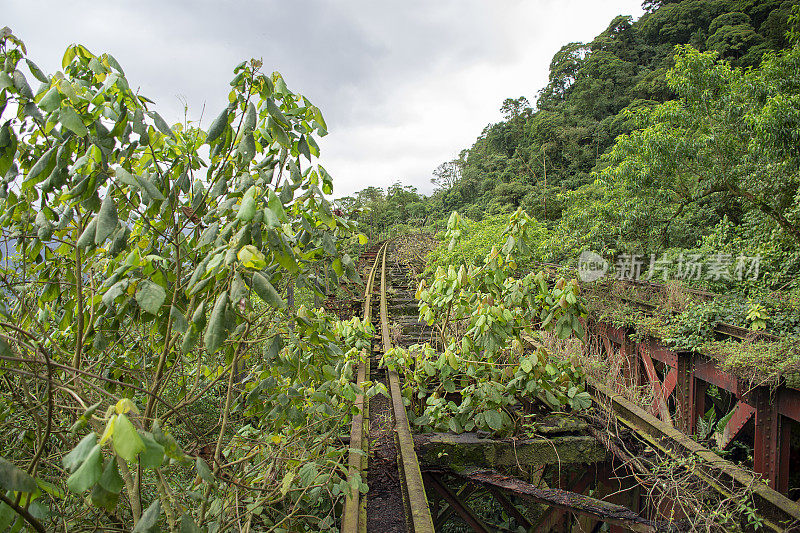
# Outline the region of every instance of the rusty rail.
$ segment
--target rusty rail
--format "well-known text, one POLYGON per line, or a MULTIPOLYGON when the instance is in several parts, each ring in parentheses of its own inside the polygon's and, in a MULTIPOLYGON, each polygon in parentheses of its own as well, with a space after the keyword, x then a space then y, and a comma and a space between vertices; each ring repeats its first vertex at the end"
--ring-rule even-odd
MULTIPOLYGON (((421 472, 414 446, 414 442, 400 389, 400 381, 397 372, 393 370, 388 372, 389 387, 395 421, 400 454, 398 463, 402 476, 403 498, 406 507, 408 530, 417 533, 434 533, 434 529, 421 472)), ((372 321, 372 299, 378 268, 381 272, 380 297, 380 318, 383 349, 384 353, 392 348, 388 319, 386 259, 388 244, 384 244, 378 251, 368 277, 364 300, 364 321, 372 321)), ((368 429, 365 421, 368 417, 368 403, 364 401, 363 394, 358 394, 356 401, 358 412, 354 417, 351 425, 350 452, 348 466, 348 479, 355 479, 358 475, 363 481, 368 459, 368 429)), ((366 533, 366 496, 356 492, 347 495, 342 520, 341 532, 346 533, 366 533)), ((364 356, 358 367, 358 382, 362 383, 369 378, 369 358, 364 356)))
MULTIPOLYGON (((351 423, 350 450, 348 461, 348 480, 354 479, 357 475, 363 479, 362 475, 367 466, 369 448, 367 435, 368 429, 364 422, 368 417, 368 403, 365 403, 363 393, 358 394, 355 404, 358 410, 351 423)), ((366 531, 366 496, 362 497, 356 489, 355 494, 351 493, 347 495, 344 508, 341 531, 345 533, 362 533, 366 531)), ((374 288, 374 283, 381 252, 385 252, 386 243, 379 250, 369 274, 365 289, 363 316, 365 322, 371 322, 372 306, 371 302, 374 288)), ((369 379, 369 354, 362 352, 357 375, 359 385, 369 379)))
MULTIPOLYGON (((392 403, 400 454, 398 463, 402 471, 404 498, 408 512, 408 521, 409 529, 415 533, 434 533, 434 528, 423 480, 401 392, 399 376, 395 370, 390 369, 388 373, 390 395, 392 403)), ((391 338, 389 330, 387 300, 386 250, 384 246, 381 269, 380 316, 382 337, 384 353, 392 348, 391 338)))

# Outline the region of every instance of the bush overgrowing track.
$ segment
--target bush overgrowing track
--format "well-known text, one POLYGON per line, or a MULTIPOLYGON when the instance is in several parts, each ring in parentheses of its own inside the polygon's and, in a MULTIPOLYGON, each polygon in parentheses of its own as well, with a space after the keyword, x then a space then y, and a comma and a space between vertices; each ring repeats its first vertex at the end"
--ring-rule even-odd
MULTIPOLYGON (((605 460, 605 454, 592 437, 572 433, 574 428, 585 427, 565 419, 540 427, 548 438, 505 441, 471 433, 457 439, 440 433, 412 436, 407 419, 409 415, 400 389, 414 388, 410 382, 401 387, 400 375, 392 367, 383 375, 380 370, 367 373, 367 368, 376 366, 365 361, 364 369, 359 372, 359 380, 385 380, 391 396, 391 405, 380 405, 381 396, 372 397, 352 425, 350 479, 368 480, 368 493, 348 498, 342 518, 342 531, 425 531, 440 530, 455 516, 475 531, 504 530, 508 527, 549 528, 550 524, 571 520, 569 514, 534 513, 529 520, 524 501, 541 502, 550 508, 566 509, 598 524, 609 523, 644 531, 654 531, 661 527, 624 507, 544 485, 546 465, 553 464, 560 473, 562 466, 605 460), (539 474, 542 481, 532 484, 497 471, 521 463, 527 468, 540 467, 539 474), (487 500, 491 512, 506 515, 507 527, 485 521, 487 500), (386 462, 386 437, 397 444, 388 448, 397 455, 397 462, 386 462), (386 466, 392 467, 399 483, 392 485, 386 466), (379 410, 392 419, 388 422, 375 415, 379 410), (378 428, 364 428, 364 420, 378 424, 378 428), (402 503, 390 501, 402 495, 402 503), (461 491, 450 489, 463 484, 461 491)), ((420 327, 417 309, 409 305, 413 288, 408 269, 399 260, 391 262, 390 245, 374 246, 366 252, 372 261, 364 301, 364 318, 371 316, 378 271, 381 275, 379 309, 383 354, 396 343, 407 345, 423 339, 427 333, 412 329, 420 327), (396 310, 389 320, 389 308, 396 310)), ((554 479, 556 486, 562 483, 558 474, 554 479)), ((587 468, 595 476, 596 466, 587 468)), ((578 469, 578 477, 588 474, 578 469)))
POLYGON ((356 396, 376 393, 359 389, 350 379, 374 331, 357 317, 345 322, 303 303, 323 295, 327 280, 357 283, 360 279, 347 250, 367 242, 349 219, 335 214, 325 196, 332 191, 332 177, 311 159, 320 156, 316 138, 328 132, 321 112, 306 97, 290 91, 280 73, 265 74, 258 59, 235 66, 230 92, 217 118, 205 130, 195 123, 167 124, 150 100, 134 92, 119 63, 110 54, 94 54, 82 45, 69 45, 59 71, 49 76, 27 57, 23 42, 4 27, 0 32, 0 235, 4 251, 0 286, 0 531, 38 530, 108 531, 334 531, 347 491, 347 450, 340 439, 350 425, 356 396))
MULTIPOLYGON (((395 360, 404 373, 407 411, 415 431, 434 432, 415 436, 417 447, 435 527, 440 530, 450 517, 456 516, 474 532, 536 527, 547 529, 563 518, 545 517, 519 505, 525 498, 558 508, 568 502, 569 510, 594 528, 599 522, 615 523, 625 511, 606 509, 601 513, 575 505, 577 494, 590 486, 603 495, 602 483, 593 474, 607 468, 600 476, 636 479, 634 485, 616 489, 624 494, 630 490, 646 491, 640 514, 627 515, 624 525, 644 530, 681 529, 704 531, 725 531, 756 526, 781 531, 799 518, 798 505, 759 481, 759 477, 712 452, 705 441, 698 443, 680 431, 684 420, 675 407, 679 389, 669 380, 658 390, 648 376, 645 354, 651 357, 654 378, 663 380, 670 369, 659 362, 671 354, 662 346, 654 353, 633 349, 628 355, 631 364, 641 369, 634 387, 624 366, 608 369, 589 387, 596 405, 584 416, 590 424, 582 426, 604 451, 593 463, 574 469, 581 474, 569 483, 574 491, 558 496, 541 492, 541 483, 503 464, 504 439, 466 433, 456 436, 436 432, 429 419, 430 408, 439 402, 426 383, 441 386, 442 375, 417 382, 416 372, 442 372, 435 362, 438 358, 451 359, 436 341, 427 353, 423 347, 412 347, 409 353, 420 351, 424 354, 410 358, 402 354, 395 360), (650 393, 649 414, 617 393, 619 387, 640 390, 649 386, 652 391, 673 392, 673 396, 660 397, 665 412, 659 412, 655 393, 650 393), (634 524, 626 519, 645 521, 634 524), (613 380, 612 389, 604 385, 613 380)), ((589 336, 587 344, 558 339, 552 333, 544 338, 549 351, 587 364, 594 362, 584 358, 593 347, 606 348, 601 340, 598 346, 597 318, 591 315, 585 323, 589 336), (577 351, 562 350, 563 345, 584 346, 577 351)), ((511 465, 521 462, 524 466, 538 447, 535 441, 516 435, 511 465)), ((570 465, 569 453, 559 447, 569 440, 582 436, 550 436, 549 445, 559 449, 561 466, 570 465)), ((459 381, 454 394, 443 390, 445 401, 455 408, 466 389, 459 381)), ((598 358, 619 363, 619 351, 610 350, 598 358)), ((456 418, 456 411, 438 414, 445 423, 456 418)), ((437 295, 450 293, 448 287, 430 284, 437 295)), ((673 290, 648 284, 644 288, 651 292, 673 290)), ((713 294, 705 293, 692 295, 710 302, 713 294)), ((463 326, 453 331, 461 335, 471 330, 463 326)), ((464 356, 459 354, 452 363, 456 369, 464 356)), ((420 291, 423 303, 432 301, 420 291)), ((464 279, 456 275, 446 283, 464 279)), ((442 324, 433 320, 434 332, 442 324)), ((717 427, 723 432, 727 419, 717 427)), ((446 272, 437 279, 448 279, 446 272)), ((695 382, 704 375, 695 374, 695 382)), ((457 426, 451 431, 464 432, 457 426)), ((584 451, 584 461, 591 456, 584 451)), ((531 338, 535 346, 541 341, 531 338)))

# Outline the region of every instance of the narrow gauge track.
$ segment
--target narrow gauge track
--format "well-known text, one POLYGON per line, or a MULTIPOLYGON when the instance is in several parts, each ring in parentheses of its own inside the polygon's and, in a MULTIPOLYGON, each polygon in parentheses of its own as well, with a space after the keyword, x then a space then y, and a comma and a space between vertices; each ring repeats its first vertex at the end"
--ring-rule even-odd
MULTIPOLYGON (((401 394, 400 378, 396 371, 376 370, 371 377, 370 368, 375 365, 374 354, 364 354, 358 369, 358 382, 363 383, 372 379, 385 382, 392 402, 388 402, 380 395, 367 402, 361 394, 355 401, 359 411, 352 421, 348 470, 348 479, 366 480, 371 490, 366 494, 349 494, 345 502, 341 531, 345 533, 361 533, 372 531, 384 533, 396 532, 433 533, 434 528, 412 434, 401 394), (400 520, 398 514, 402 514, 406 520, 400 520)), ((392 332, 389 322, 389 292, 393 297, 392 308, 402 314, 415 315, 414 291, 402 267, 396 264, 387 266, 387 254, 391 243, 387 242, 366 252, 365 256, 373 261, 366 283, 363 312, 364 321, 372 320, 377 273, 380 272, 379 300, 380 339, 383 353, 392 348, 392 332)), ((401 323, 400 335, 396 335, 402 344, 420 341, 424 334, 423 325, 407 317, 401 323)))

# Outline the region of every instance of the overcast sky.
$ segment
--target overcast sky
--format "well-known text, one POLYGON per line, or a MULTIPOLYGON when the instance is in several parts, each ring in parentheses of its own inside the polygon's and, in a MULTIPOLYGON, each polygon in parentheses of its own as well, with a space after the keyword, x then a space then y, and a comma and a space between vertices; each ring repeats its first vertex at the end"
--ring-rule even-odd
POLYGON ((158 111, 171 123, 182 121, 184 102, 189 106, 189 119, 199 119, 205 105, 202 125, 206 127, 226 104, 232 68, 245 58, 263 58, 266 71, 280 70, 291 90, 305 95, 323 111, 331 133, 321 141, 321 162, 334 176, 334 196, 346 195, 370 185, 387 186, 399 180, 429 194, 432 170, 472 144, 486 124, 500 120, 499 108, 506 97, 525 96, 534 103, 538 90, 546 84, 550 59, 561 46, 571 41, 588 41, 605 29, 616 14, 641 16, 641 0, 391 0, 270 1, 186 0, 90 1, 0 0, 3 7, 0 26, 7 25, 26 43, 30 58, 50 74, 58 68, 66 45, 78 41, 95 53, 109 52, 122 64, 131 85, 156 102, 158 111))

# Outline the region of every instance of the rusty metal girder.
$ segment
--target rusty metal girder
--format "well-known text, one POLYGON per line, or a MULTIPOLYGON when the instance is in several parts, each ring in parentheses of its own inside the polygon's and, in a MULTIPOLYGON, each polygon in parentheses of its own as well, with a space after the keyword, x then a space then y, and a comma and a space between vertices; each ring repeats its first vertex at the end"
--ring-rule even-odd
POLYGON ((463 501, 455 494, 435 475, 427 472, 424 476, 425 482, 435 490, 464 521, 477 533, 490 533, 487 527, 463 501))
POLYGON ((800 422, 800 391, 787 387, 783 387, 778 390, 777 402, 779 414, 795 421, 800 422))
POLYGON ((660 380, 655 369, 652 359, 645 349, 638 350, 646 372, 648 380, 653 390, 653 404, 651 408, 651 412, 659 415, 662 420, 666 423, 673 425, 666 398, 668 396, 664 391, 660 380))
POLYGON ((662 422, 620 395, 615 393, 602 384, 590 379, 587 384, 590 392, 598 404, 613 412, 618 420, 633 430, 650 445, 674 457, 684 457, 692 454, 697 460, 697 468, 693 471, 707 482, 712 488, 726 497, 730 497, 733 491, 732 486, 752 488, 754 502, 765 522, 764 526, 775 531, 785 531, 786 527, 800 524, 800 505, 762 483, 759 479, 749 472, 723 459, 678 430, 662 422))
POLYGON ((755 413, 755 409, 751 406, 739 400, 735 406, 735 411, 728 421, 718 442, 718 448, 724 449, 734 440, 746 423, 752 418, 755 413))
POLYGON ((580 515, 594 518, 610 524, 623 526, 633 531, 652 533, 659 531, 680 531, 675 525, 651 521, 640 516, 626 507, 607 502, 576 493, 560 489, 541 489, 523 481, 492 470, 474 470, 458 474, 467 479, 482 483, 487 486, 511 492, 521 497, 580 515))

